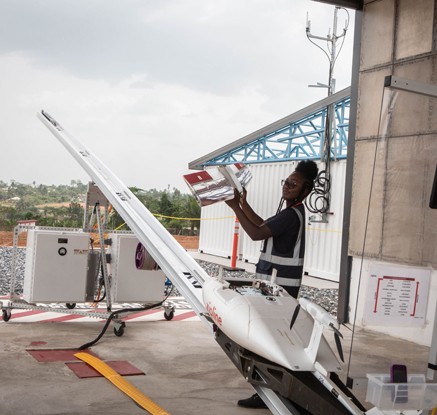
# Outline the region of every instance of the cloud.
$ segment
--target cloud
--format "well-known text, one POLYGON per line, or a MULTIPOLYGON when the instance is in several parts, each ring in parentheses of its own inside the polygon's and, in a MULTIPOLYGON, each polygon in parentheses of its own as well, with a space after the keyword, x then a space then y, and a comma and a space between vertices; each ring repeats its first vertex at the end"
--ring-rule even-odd
MULTIPOLYGON (((311 11, 312 30, 327 35, 326 20, 332 22, 333 8, 306 0, 239 1, 223 0, 161 0, 110 2, 104 1, 64 0, 0 2, 0 13, 4 24, 0 25, 0 84, 3 98, 0 102, 3 121, 0 125, 0 134, 3 150, 0 155, 0 179, 49 184, 69 183, 71 179, 88 180, 82 170, 35 117, 37 111, 44 109, 56 118, 69 132, 87 145, 127 184, 145 188, 176 187, 187 190, 182 178, 190 161, 326 96, 326 90, 308 89, 307 84, 326 81, 328 65, 326 57, 305 38, 306 9, 311 11)), ((350 30, 348 44, 337 63, 338 89, 349 85, 352 35, 350 30)))

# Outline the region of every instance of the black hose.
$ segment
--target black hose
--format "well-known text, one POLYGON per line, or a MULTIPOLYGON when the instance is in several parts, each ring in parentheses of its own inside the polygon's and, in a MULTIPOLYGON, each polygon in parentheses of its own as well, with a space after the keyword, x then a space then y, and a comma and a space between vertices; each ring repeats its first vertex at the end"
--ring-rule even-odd
POLYGON ((164 299, 158 303, 143 307, 133 308, 127 308, 119 310, 114 311, 109 315, 103 328, 97 338, 90 342, 84 344, 77 349, 79 350, 83 350, 88 348, 97 343, 102 337, 105 333, 110 323, 115 316, 122 313, 142 311, 152 309, 160 306, 167 300, 171 293, 172 293, 173 289, 172 288, 164 299))
POLYGON ((104 279, 103 274, 104 276, 104 270, 102 262, 100 258, 100 264, 99 266, 100 270, 100 274, 101 276, 99 280, 100 287, 102 287, 104 288, 104 292, 100 299, 96 299, 95 298, 94 303, 98 303, 103 301, 106 297, 106 288, 104 279))

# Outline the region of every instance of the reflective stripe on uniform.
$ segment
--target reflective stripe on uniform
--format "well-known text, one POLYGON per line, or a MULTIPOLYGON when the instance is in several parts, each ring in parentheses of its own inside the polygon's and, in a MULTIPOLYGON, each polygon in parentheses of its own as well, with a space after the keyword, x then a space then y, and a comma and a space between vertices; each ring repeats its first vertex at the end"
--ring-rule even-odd
POLYGON ((266 274, 256 273, 255 275, 255 279, 257 279, 269 281, 270 279, 270 275, 266 274))
POLYGON ((276 284, 281 286, 296 287, 300 287, 301 285, 301 278, 292 278, 276 277, 276 284))
MULTIPOLYGON (((293 209, 298 216, 300 224, 299 231, 293 255, 294 258, 299 258, 301 245, 302 233, 304 229, 304 222, 303 217, 301 213, 297 208, 293 208, 293 209)), ((298 265, 303 265, 303 258, 301 258, 302 263, 298 265)))
POLYGON ((299 258, 301 245, 301 241, 303 228, 303 218, 301 213, 298 209, 294 208, 293 209, 298 216, 300 223, 299 231, 294 248, 293 257, 283 257, 272 254, 273 248, 273 237, 268 238, 266 246, 265 252, 261 252, 259 259, 274 264, 285 266, 303 266, 304 262, 304 258, 299 258))
MULTIPOLYGON (((301 285, 301 278, 291 278, 277 277, 277 275, 274 283, 281 286, 296 287, 300 287, 301 285)), ((266 274, 256 273, 254 278, 261 280, 270 281, 270 275, 266 274)))
MULTIPOLYGON (((263 253, 261 253, 259 259, 274 264, 286 266, 303 266, 304 262, 304 258, 295 258, 283 257, 271 254, 263 253)), ((269 249, 269 247, 270 239, 267 243, 267 249, 269 249)), ((300 245, 299 248, 300 250, 300 245)))

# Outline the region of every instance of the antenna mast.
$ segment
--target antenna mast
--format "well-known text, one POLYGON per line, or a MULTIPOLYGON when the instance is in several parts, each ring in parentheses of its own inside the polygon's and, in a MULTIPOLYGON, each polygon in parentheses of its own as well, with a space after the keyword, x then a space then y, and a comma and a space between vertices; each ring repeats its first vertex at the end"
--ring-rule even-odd
MULTIPOLYGON (((336 147, 336 141, 335 102, 327 107, 327 112, 324 135, 321 143, 320 160, 326 164, 325 170, 320 171, 315 184, 315 199, 310 197, 307 207, 313 213, 321 214, 321 220, 317 220, 311 215, 310 221, 328 223, 327 216, 330 206, 330 170, 331 146, 333 142, 336 147)), ((311 34, 311 24, 307 12, 306 33, 308 40, 323 51, 327 57, 329 62, 329 67, 328 84, 317 82, 316 85, 307 85, 310 87, 327 88, 329 97, 335 93, 335 86, 334 69, 335 63, 345 39, 349 20, 349 14, 347 10, 348 18, 341 34, 337 35, 338 12, 343 7, 335 6, 332 35, 328 32, 326 37, 319 36, 311 34), (321 47, 312 39, 326 42, 326 48, 321 47), (342 42, 339 50, 337 53, 337 43, 342 38, 342 42)))
POLYGON ((306 33, 309 40, 323 51, 327 57, 329 61, 329 69, 328 84, 323 84, 319 82, 315 85, 309 85, 309 87, 324 87, 328 89, 328 96, 332 95, 335 91, 334 67, 337 56, 338 58, 337 49, 337 42, 343 37, 343 43, 348 27, 348 23, 349 17, 341 34, 337 35, 338 11, 343 8, 335 6, 334 12, 333 31, 332 36, 330 33, 325 37, 318 36, 311 33, 311 22, 308 18, 308 12, 307 14, 306 33), (326 51, 320 46, 316 43, 311 40, 312 39, 326 41, 327 43, 326 51))

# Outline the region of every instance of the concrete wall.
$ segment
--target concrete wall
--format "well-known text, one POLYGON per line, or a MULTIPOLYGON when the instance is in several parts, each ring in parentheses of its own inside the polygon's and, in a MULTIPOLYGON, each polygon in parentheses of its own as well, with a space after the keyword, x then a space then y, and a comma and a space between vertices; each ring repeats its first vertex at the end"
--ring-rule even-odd
MULTIPOLYGON (((376 0, 364 2, 359 76, 357 120, 350 229, 349 252, 354 258, 352 285, 352 293, 357 291, 361 274, 360 297, 365 295, 366 279, 361 267, 358 273, 356 264, 364 257, 365 263, 376 261, 431 269, 430 298, 426 326, 418 330, 404 330, 394 329, 398 336, 429 344, 437 294, 437 210, 432 210, 428 207, 437 158, 437 99, 406 92, 396 92, 384 87, 384 77, 390 75, 430 84, 437 84, 436 22, 435 11, 437 3, 433 0, 376 0)), ((361 316, 360 301, 351 300, 351 317, 357 309, 359 324, 361 316)))
POLYGON ((434 0, 379 0, 366 2, 363 15, 362 44, 360 71, 352 203, 351 230, 349 248, 351 255, 362 256, 364 246, 364 256, 384 260, 437 268, 437 211, 429 209, 428 205, 437 157, 437 99, 405 92, 393 92, 384 87, 384 76, 391 75, 432 84, 437 83, 436 53, 433 49, 434 41, 434 0))

